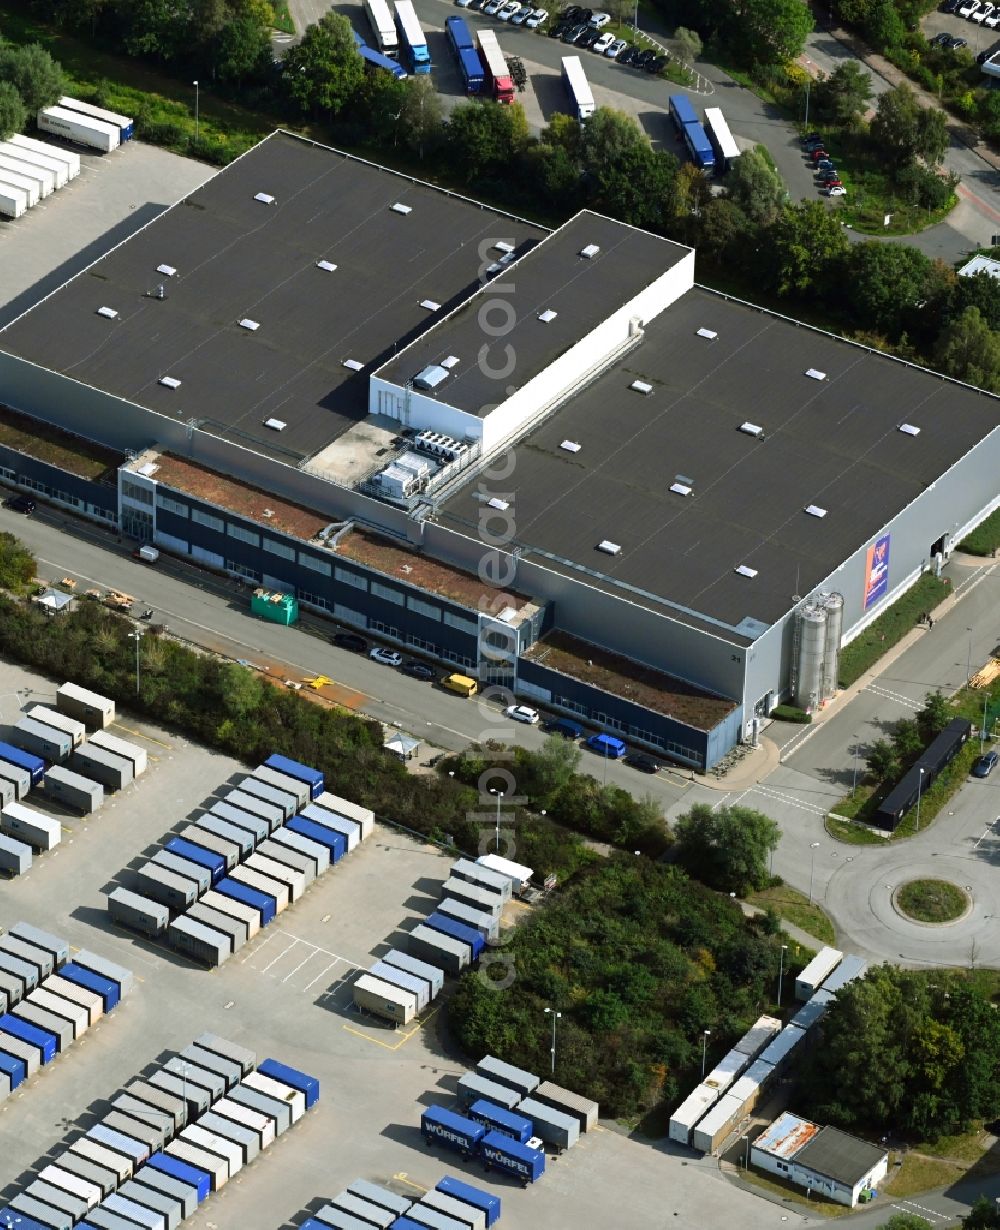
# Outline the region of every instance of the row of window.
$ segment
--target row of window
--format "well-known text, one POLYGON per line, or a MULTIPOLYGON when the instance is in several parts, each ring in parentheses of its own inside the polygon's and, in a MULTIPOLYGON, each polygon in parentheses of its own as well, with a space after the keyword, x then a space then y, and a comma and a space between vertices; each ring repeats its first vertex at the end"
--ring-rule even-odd
POLYGON ((88 503, 72 493, 62 491, 32 478, 24 477, 18 478, 15 471, 0 466, 0 477, 10 482, 38 493, 48 500, 80 511, 91 517, 113 523, 117 522, 117 512, 113 509, 107 509, 88 503))
POLYGON ((552 702, 554 706, 577 714, 591 720, 605 729, 618 731, 646 745, 657 748, 672 757, 699 767, 702 763, 702 756, 688 745, 664 738, 659 734, 631 725, 603 712, 594 710, 574 699, 553 693, 552 702))
POLYGON ((122 496, 136 503, 152 507, 154 500, 153 492, 151 488, 137 484, 122 477, 121 484, 122 496))

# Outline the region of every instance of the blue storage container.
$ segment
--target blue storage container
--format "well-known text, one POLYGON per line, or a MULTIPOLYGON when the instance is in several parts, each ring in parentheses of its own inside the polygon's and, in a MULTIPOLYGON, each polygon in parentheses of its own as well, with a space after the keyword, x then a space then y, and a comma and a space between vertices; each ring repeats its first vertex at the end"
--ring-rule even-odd
POLYGON ((12 1090, 18 1087, 27 1076, 27 1068, 25 1062, 20 1058, 0 1050, 0 1072, 4 1073, 9 1079, 12 1090))
POLYGON ((521 1179, 522 1183, 535 1182, 545 1171, 545 1155, 543 1151, 530 1148, 496 1132, 489 1132, 482 1142, 481 1155, 486 1170, 494 1167, 521 1179))
POLYGON ((275 916, 277 908, 277 901, 271 896, 233 879, 227 877, 218 881, 215 886, 215 890, 237 901, 257 909, 261 916, 262 927, 268 925, 275 916))
POLYGON ((446 1176, 435 1186, 437 1191, 463 1201, 475 1208, 482 1210, 486 1215, 486 1227, 491 1227, 499 1220, 501 1213, 501 1197, 477 1188, 451 1176, 446 1176))
POLYGON ((427 1230, 426 1226, 416 1222, 406 1216, 402 1216, 393 1221, 390 1230, 427 1230))
POLYGON ((278 754, 273 754, 264 762, 266 766, 296 779, 304 782, 309 786, 311 799, 315 799, 325 791, 324 775, 320 771, 278 754))
POLYGON ((424 923, 430 928, 467 944, 470 948, 473 961, 477 960, 485 946, 485 941, 480 931, 470 926, 460 923, 441 913, 435 912, 428 916, 424 923))
POLYGON ((158 1152, 149 1158, 148 1164, 163 1173, 190 1185, 196 1190, 199 1204, 208 1197, 211 1186, 211 1178, 208 1173, 169 1154, 158 1152))
POLYGON ((31 777, 32 786, 38 785, 44 775, 45 763, 41 758, 5 742, 0 742, 0 759, 28 771, 31 777))
POLYGON ((331 862, 338 862, 346 852, 346 839, 344 835, 316 821, 297 814, 287 821, 286 827, 292 831, 325 845, 330 851, 331 862))
POLYGON ((195 844, 183 838, 175 837, 167 842, 165 848, 172 853, 197 864, 209 870, 214 884, 225 875, 227 869, 225 860, 222 855, 195 844))
POLYGON ((468 1113, 470 1118, 485 1125, 487 1129, 510 1137, 520 1143, 526 1143, 534 1134, 531 1120, 508 1110, 485 1099, 479 1099, 470 1106, 468 1113))
POLYGON ((438 1142, 448 1147, 467 1155, 478 1152, 479 1146, 486 1135, 486 1130, 482 1125, 439 1106, 434 1105, 424 1110, 421 1117, 421 1131, 426 1143, 438 1142))
POLYGON ((62 977, 102 996, 105 1012, 111 1012, 119 1002, 121 994, 120 985, 112 979, 98 974, 74 962, 70 962, 61 967, 59 972, 62 977))
POLYGON ((8 1034, 36 1047, 40 1053, 42 1063, 47 1064, 55 1057, 58 1043, 56 1036, 11 1014, 0 1015, 0 1031, 8 1034))
POLYGON ((300 1091, 305 1095, 306 1109, 310 1108, 319 1100, 319 1083, 317 1079, 268 1057, 259 1064, 257 1071, 262 1075, 284 1083, 289 1086, 300 1091))
MULTIPOLYGON (((51 1230, 51 1228, 29 1217, 21 1211, 9 1207, 0 1208, 0 1227, 16 1227, 16 1230, 51 1230)), ((87 1223, 77 1223, 78 1230, 87 1230, 87 1223)))

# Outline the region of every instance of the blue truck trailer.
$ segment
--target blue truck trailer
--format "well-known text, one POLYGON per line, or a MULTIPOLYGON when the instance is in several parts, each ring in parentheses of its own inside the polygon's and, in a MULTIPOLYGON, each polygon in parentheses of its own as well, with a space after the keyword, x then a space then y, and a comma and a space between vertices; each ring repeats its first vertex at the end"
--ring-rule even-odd
MULTIPOLYGON (((0 1034, 7 1034, 34 1047, 39 1053, 43 1065, 53 1061, 57 1050, 58 1040, 56 1036, 48 1031, 34 1025, 14 1014, 8 1013, 0 1017, 0 1034)), ((0 1037, 0 1046, 2 1046, 2 1037, 0 1037)))
POLYGON ((484 1165, 487 1170, 494 1168, 517 1177, 524 1186, 537 1180, 545 1171, 545 1155, 543 1151, 531 1148, 495 1131, 487 1134, 482 1143, 481 1154, 484 1165))
POLYGON ((470 95, 480 95, 484 90, 485 72, 467 23, 460 17, 450 15, 445 22, 446 32, 463 79, 466 93, 470 95))
POLYGON ((166 848, 170 853, 194 863, 206 869, 210 872, 212 884, 216 884, 225 874, 227 870, 225 858, 220 855, 181 837, 174 837, 167 842, 166 848))
POLYGON ((286 827, 291 831, 324 845, 329 849, 331 862, 336 863, 345 855, 347 846, 347 840, 343 833, 336 831, 317 821, 301 815, 295 815, 287 822, 286 827))
POLYGON ((106 1014, 111 1011, 120 1003, 121 985, 111 978, 96 973, 75 962, 69 962, 60 968, 60 975, 70 981, 101 996, 106 1014))
POLYGON ((261 925, 266 926, 274 919, 277 909, 276 900, 271 896, 240 882, 227 877, 220 880, 215 886, 215 890, 237 901, 257 909, 261 916, 261 925))
POLYGON ((6 742, 0 742, 0 759, 28 772, 32 786, 37 786, 44 776, 45 768, 45 763, 42 758, 6 742))
POLYGON ((314 800, 326 790, 323 772, 279 754, 271 754, 264 763, 266 767, 271 768, 288 776, 304 782, 309 786, 310 798, 314 800))
POLYGON ((485 946, 485 941, 481 933, 474 928, 458 922, 450 917, 439 912, 433 912, 425 921, 425 925, 437 931, 467 944, 471 950, 471 961, 477 960, 485 946))
POLYGON ((257 1071, 262 1075, 281 1082, 302 1092, 305 1096, 306 1110, 310 1109, 319 1099, 319 1080, 273 1059, 267 1058, 258 1065, 257 1071))
POLYGON ((519 1143, 524 1144, 533 1136, 533 1126, 531 1120, 485 1099, 478 1099, 471 1104, 468 1113, 470 1118, 484 1125, 488 1131, 508 1136, 519 1143))
POLYGON ((482 1124, 456 1114, 440 1106, 433 1105, 425 1110, 421 1117, 421 1132, 427 1144, 438 1142, 466 1157, 476 1155, 487 1132, 482 1124))

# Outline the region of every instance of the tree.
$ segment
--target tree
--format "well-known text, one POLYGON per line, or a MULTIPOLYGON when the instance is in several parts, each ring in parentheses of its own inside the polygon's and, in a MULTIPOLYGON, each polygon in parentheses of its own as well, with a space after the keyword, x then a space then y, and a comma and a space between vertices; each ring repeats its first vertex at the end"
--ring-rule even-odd
POLYGON ((947 701, 939 690, 926 693, 923 707, 917 712, 916 721, 921 738, 925 744, 930 743, 935 736, 941 732, 953 717, 954 713, 947 701))
POLYGON ((269 31, 251 16, 241 16, 227 23, 222 29, 215 40, 215 66, 219 78, 224 81, 239 81, 260 74, 271 61, 271 47, 269 31))
POLYGON ((726 198, 714 197, 706 203, 699 216, 694 240, 699 255, 721 265, 734 263, 742 264, 741 257, 747 246, 753 231, 752 225, 743 210, 734 202, 726 198))
POLYGON ((726 186, 729 197, 750 220, 758 224, 768 224, 774 220, 787 194, 780 176, 759 149, 753 148, 744 151, 734 163, 726 179, 726 186))
POLYGON ((29 551, 11 533, 0 533, 0 587, 15 593, 24 593, 37 573, 36 561, 29 551))
POLYGON ((780 839, 778 825, 769 817, 752 809, 736 806, 713 809, 708 804, 695 804, 689 812, 678 818, 675 827, 675 848, 677 861, 694 877, 711 886, 726 891, 735 891, 741 895, 765 887, 769 883, 768 859, 780 839))
POLYGON ((924 744, 917 721, 909 718, 897 720, 893 725, 891 735, 892 744, 901 766, 906 767, 917 758, 924 749, 924 744))
POLYGON ((122 24, 121 37, 123 49, 131 56, 148 56, 167 62, 174 60, 188 51, 191 38, 189 9, 185 6, 179 11, 173 0, 115 0, 115 13, 122 24))
MULTIPOLYGON (((1000 330, 1000 279, 995 278, 984 270, 972 276, 957 277, 951 287, 951 311, 954 316, 960 315, 965 308, 972 306, 977 308, 988 327, 993 330, 1000 330)), ((996 93, 1000 99, 1000 91, 996 93)))
POLYGON ((523 108, 518 104, 500 107, 470 102, 458 105, 451 113, 447 127, 449 153, 456 168, 468 182, 505 174, 514 163, 527 138, 527 123, 523 108))
POLYGON ((932 166, 941 162, 948 145, 948 135, 944 113, 936 108, 922 108, 911 87, 905 82, 879 96, 875 114, 871 123, 871 135, 878 145, 880 154, 897 168, 905 166, 919 157, 932 166))
POLYGON ((989 1200, 985 1197, 979 1197, 969 1213, 962 1221, 962 1230, 1000 1230, 1000 1212, 995 1201, 989 1200))
POLYGON ((849 59, 839 64, 834 72, 818 81, 814 91, 815 106, 818 115, 834 123, 847 126, 855 124, 866 111, 873 93, 870 75, 857 60, 849 59))
POLYGON ((882 333, 895 341, 927 299, 934 269, 932 260, 911 245, 868 241, 854 246, 848 259, 848 276, 850 305, 859 325, 882 333))
POLYGON ((678 164, 671 154, 653 150, 649 139, 632 117, 602 106, 584 124, 581 147, 583 170, 589 180, 595 207, 624 222, 637 226, 655 228, 660 224, 665 213, 673 213, 670 207, 678 164))
POLYGON ((766 268, 773 284, 781 295, 804 294, 818 281, 828 284, 838 276, 840 267, 849 249, 849 242, 838 220, 820 201, 809 201, 796 204, 786 204, 776 220, 767 230, 763 246, 769 254, 766 268))
POLYGON ((65 81, 61 67, 44 48, 37 44, 29 44, 21 47, 4 47, 0 52, 0 80, 10 81, 17 90, 28 113, 33 114, 42 108, 54 104, 65 91, 65 81))
POLYGON ((879 739, 869 746, 865 756, 865 762, 867 770, 874 780, 878 782, 885 781, 897 775, 899 770, 899 765, 896 752, 892 744, 887 739, 879 739))
POLYGON ((323 111, 335 116, 358 90, 364 78, 363 61, 355 46, 352 28, 347 18, 335 11, 324 15, 317 24, 308 26, 300 43, 290 49, 286 57, 283 78, 290 96, 305 111, 323 111))
POLYGON ((27 122, 27 113, 20 95, 15 87, 10 81, 0 80, 0 139, 5 140, 14 134, 22 132, 27 122))
POLYGON ((793 60, 802 52, 806 38, 815 25, 810 10, 798 0, 736 0, 729 15, 728 43, 742 61, 749 64, 778 65, 793 60))
POLYGON ((919 1215, 908 1213, 898 1213, 891 1216, 887 1221, 883 1223, 879 1230, 931 1230, 931 1224, 919 1215))
POLYGON ((918 120, 916 154, 932 167, 940 164, 948 147, 949 137, 945 112, 937 107, 921 108, 918 120))
POLYGON ((977 307, 969 307, 943 329, 934 352, 934 360, 941 371, 960 380, 992 392, 1000 393, 1000 336, 990 328, 977 307))
POLYGON ((674 32, 674 38, 680 58, 690 65, 701 55, 703 48, 702 40, 698 33, 683 26, 678 26, 674 32))
POLYGON ((423 159, 425 146, 429 145, 443 132, 443 103, 434 83, 428 75, 416 75, 405 79, 400 117, 406 145, 418 153, 419 158, 423 159))

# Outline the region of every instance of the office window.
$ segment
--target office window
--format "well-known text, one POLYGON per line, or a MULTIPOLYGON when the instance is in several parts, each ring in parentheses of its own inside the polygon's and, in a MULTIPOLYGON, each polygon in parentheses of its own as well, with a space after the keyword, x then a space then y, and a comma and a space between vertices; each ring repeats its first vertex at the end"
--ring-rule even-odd
POLYGON ((153 491, 149 488, 138 485, 126 479, 122 479, 121 488, 123 496, 137 503, 152 506, 153 502, 153 491))
POLYGON ((290 546, 284 543, 274 540, 264 538, 263 543, 263 550, 267 552, 288 560, 294 560, 296 554, 294 549, 290 546))
POLYGON ((185 518, 189 517, 189 505, 157 491, 157 505, 159 508, 185 518))
POLYGON ((478 621, 459 616, 448 610, 443 610, 443 622, 448 626, 470 635, 478 635, 478 621))
POLYGON ((368 587, 367 578, 348 569, 336 566, 334 570, 334 576, 336 580, 361 590, 367 591, 368 587))
POLYGON ((258 547, 260 546, 260 537, 259 533, 255 531, 234 523, 227 523, 227 532, 229 536, 239 541, 258 547))
POLYGON ((333 606, 333 611, 336 618, 342 622, 347 624, 364 629, 367 627, 367 619, 365 615, 355 610, 340 603, 335 602, 333 606))
POLYGON ((320 559, 305 552, 299 552, 299 564, 304 567, 322 574, 329 577, 332 571, 331 565, 328 561, 320 559))
POLYGON ((298 598, 301 603, 329 611, 331 603, 324 597, 301 590, 298 590, 298 598))
POLYGON ((438 606, 422 599, 409 595, 407 599, 407 605, 410 610, 426 618, 441 622, 442 616, 442 609, 438 606))
POLYGON ((375 619, 369 620, 369 627, 381 635, 397 640, 402 640, 402 634, 398 628, 375 619))
POLYGON ((258 583, 262 580, 259 572, 230 560, 225 560, 225 566, 226 570, 234 575, 253 582, 258 583))
POLYGON ((223 519, 214 515, 197 508, 191 508, 191 519, 196 523, 219 532, 223 532, 225 527, 223 519))
POLYGON ((373 580, 370 587, 372 595, 381 598, 397 605, 403 606, 405 601, 404 594, 400 591, 394 588, 373 580))

